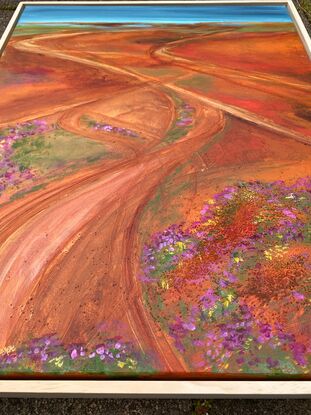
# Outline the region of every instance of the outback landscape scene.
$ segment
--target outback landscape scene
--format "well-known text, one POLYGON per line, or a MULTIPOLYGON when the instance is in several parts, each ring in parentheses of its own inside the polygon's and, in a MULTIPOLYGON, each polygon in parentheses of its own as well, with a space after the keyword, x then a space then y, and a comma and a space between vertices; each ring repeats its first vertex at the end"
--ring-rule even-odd
POLYGON ((311 358, 311 64, 298 33, 283 6, 269 6, 285 17, 277 20, 267 5, 263 21, 251 19, 218 21, 172 21, 168 23, 133 18, 140 13, 152 15, 146 5, 142 13, 138 8, 126 21, 90 21, 86 11, 83 20, 52 21, 33 21, 33 15, 17 24, 0 58, 0 371, 1 377, 66 376, 168 378, 293 378, 310 378, 311 358))

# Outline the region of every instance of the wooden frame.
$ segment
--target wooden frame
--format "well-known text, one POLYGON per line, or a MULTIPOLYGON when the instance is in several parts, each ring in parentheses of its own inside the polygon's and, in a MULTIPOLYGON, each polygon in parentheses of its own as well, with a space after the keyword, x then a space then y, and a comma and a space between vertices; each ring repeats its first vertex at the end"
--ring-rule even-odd
POLYGON ((41 397, 45 396, 56 397, 82 397, 127 398, 131 397, 140 398, 203 398, 234 398, 238 397, 255 398, 287 398, 292 397, 296 398, 311 397, 311 382, 307 381, 211 381, 138 381, 134 380, 130 381, 123 381, 107 380, 97 381, 89 380, 83 381, 61 380, 57 381, 47 380, 27 381, 29 380, 8 380, 6 381, 0 381, 0 396, 6 396, 41 397))
MULTIPOLYGON (((311 396, 311 381, 237 381, 219 380, 191 381, 183 380, 179 381, 121 380, 0 380, 0 396, 23 396, 27 397, 58 396, 78 396, 83 397, 94 396, 123 398, 131 396, 140 397, 174 397, 211 397, 215 398, 228 397, 267 397, 271 398, 288 397, 306 397, 311 396)), ((221 1, 205 0, 194 2, 198 4, 265 4, 270 5, 281 4, 286 5, 308 54, 311 60, 311 40, 296 9, 292 0, 250 0, 246 1, 230 0, 221 1)), ((25 6, 30 5, 65 5, 133 4, 134 1, 107 1, 84 2, 80 1, 68 1, 58 2, 52 1, 20 2, 0 40, 0 53, 3 51, 25 6)), ((163 4, 182 4, 193 3, 190 1, 155 1, 152 3, 163 4)), ((136 4, 146 4, 151 2, 143 1, 135 1, 136 4)))

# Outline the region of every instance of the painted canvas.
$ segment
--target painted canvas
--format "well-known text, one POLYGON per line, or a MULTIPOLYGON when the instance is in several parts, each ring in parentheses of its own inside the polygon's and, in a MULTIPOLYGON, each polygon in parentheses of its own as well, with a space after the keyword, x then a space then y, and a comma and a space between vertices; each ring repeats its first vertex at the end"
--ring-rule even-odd
POLYGON ((2 377, 173 378, 310 378, 311 348, 311 63, 285 5, 262 5, 150 4, 133 5, 26 5, 0 59, 0 373, 2 377))

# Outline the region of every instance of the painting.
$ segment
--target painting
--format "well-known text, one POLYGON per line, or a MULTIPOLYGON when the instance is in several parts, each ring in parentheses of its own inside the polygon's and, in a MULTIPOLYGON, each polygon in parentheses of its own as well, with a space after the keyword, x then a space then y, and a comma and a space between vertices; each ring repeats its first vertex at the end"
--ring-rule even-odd
POLYGON ((0 58, 0 374, 2 378, 175 379, 310 379, 311 359, 311 62, 285 4, 158 4, 25 4, 0 58))

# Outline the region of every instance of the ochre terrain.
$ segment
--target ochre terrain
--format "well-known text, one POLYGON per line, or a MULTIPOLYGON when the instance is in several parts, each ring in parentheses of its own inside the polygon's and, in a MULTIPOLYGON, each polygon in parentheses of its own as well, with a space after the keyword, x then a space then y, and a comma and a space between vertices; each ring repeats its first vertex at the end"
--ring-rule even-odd
POLYGON ((163 333, 144 305, 139 277, 141 252, 148 236, 169 224, 165 214, 177 206, 179 218, 192 221, 205 200, 224 186, 240 180, 285 180, 289 182, 311 174, 311 65, 297 33, 288 25, 275 24, 258 31, 251 25, 243 32, 240 27, 209 25, 138 28, 116 30, 74 31, 20 37, 12 37, 0 61, 0 69, 6 76, 0 86, 0 128, 23 121, 41 118, 52 121, 65 130, 103 143, 109 151, 119 153, 119 158, 101 161, 47 184, 44 188, 0 207, 0 347, 21 343, 30 338, 56 332, 65 343, 83 342, 92 345, 99 343, 102 330, 112 336, 118 334, 134 342, 141 350, 154 356, 159 373, 184 375, 189 369, 169 337, 163 333), (194 123, 177 140, 167 139, 176 122, 178 102, 184 102, 194 110, 194 123), (89 117, 100 122, 108 122, 136 131, 139 138, 121 137, 92 129, 85 124, 82 117, 89 117), (166 189, 162 194, 158 212, 150 213, 148 206, 162 188, 166 189), (173 189, 186 181, 188 185, 176 193, 173 189), (168 177, 173 177, 170 184, 166 186, 168 177))

